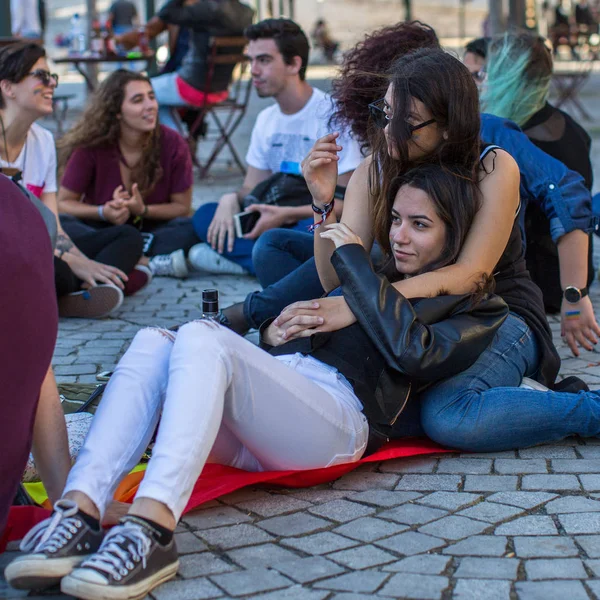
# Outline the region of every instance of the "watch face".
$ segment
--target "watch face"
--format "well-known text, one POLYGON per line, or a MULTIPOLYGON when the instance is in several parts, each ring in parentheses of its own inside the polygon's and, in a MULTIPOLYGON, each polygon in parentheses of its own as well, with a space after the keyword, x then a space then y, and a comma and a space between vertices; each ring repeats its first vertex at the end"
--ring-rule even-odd
POLYGON ((565 289, 564 296, 567 301, 571 303, 577 303, 581 298, 581 293, 579 289, 575 287, 570 286, 565 289))

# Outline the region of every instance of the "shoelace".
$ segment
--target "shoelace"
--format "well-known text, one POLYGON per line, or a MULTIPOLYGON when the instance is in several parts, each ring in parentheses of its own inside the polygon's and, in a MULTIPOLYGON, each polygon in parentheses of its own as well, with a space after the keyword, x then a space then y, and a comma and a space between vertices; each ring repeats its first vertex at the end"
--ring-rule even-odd
POLYGON ((159 255, 151 258, 151 269, 154 274, 160 275, 166 273, 170 273, 173 269, 172 260, 170 255, 159 255))
POLYGON ((55 512, 50 518, 43 521, 34 527, 23 539, 20 545, 20 550, 24 552, 39 552, 46 551, 53 553, 57 551, 61 548, 76 534, 78 529, 82 524, 81 520, 75 517, 78 511, 78 507, 74 503, 59 501, 54 506, 55 512))
POLYGON ((146 568, 146 558, 151 546, 150 539, 140 526, 129 524, 115 526, 105 537, 98 551, 88 559, 82 563, 81 568, 91 567, 106 572, 117 581, 128 574, 135 566, 135 562, 142 562, 142 566, 146 568))

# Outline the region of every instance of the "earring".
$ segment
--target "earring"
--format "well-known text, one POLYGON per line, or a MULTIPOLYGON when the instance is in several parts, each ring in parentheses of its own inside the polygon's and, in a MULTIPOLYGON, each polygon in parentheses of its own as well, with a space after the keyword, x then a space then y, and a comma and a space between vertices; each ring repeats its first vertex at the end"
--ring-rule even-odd
POLYGON ((448 133, 445 131, 443 134, 443 138, 444 140, 448 140, 448 133))

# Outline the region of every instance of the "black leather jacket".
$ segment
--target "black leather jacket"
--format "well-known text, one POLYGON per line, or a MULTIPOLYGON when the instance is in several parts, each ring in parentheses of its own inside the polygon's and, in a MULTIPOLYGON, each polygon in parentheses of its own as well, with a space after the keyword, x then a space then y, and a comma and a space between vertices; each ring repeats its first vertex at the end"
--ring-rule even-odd
MULTIPOLYGON (((292 341, 274 348, 262 343, 262 347, 275 355, 298 353, 309 354, 338 369, 352 384, 371 426, 393 436, 391 429, 411 398, 433 382, 452 376, 470 367, 491 342, 496 332, 508 315, 508 307, 499 296, 489 295, 473 306, 471 296, 446 295, 409 301, 392 286, 386 278, 374 272, 369 257, 363 247, 357 244, 348 244, 336 250, 332 257, 332 263, 342 284, 343 295, 359 323, 338 331, 292 341)), ((261 325, 261 335, 271 322, 261 325)))

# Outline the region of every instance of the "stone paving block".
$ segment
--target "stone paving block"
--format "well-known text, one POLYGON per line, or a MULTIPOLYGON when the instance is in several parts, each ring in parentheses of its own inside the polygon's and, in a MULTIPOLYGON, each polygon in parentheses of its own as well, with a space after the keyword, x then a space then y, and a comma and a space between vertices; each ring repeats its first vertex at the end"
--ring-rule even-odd
POLYGON ((373 514, 376 509, 343 499, 338 499, 309 509, 308 512, 335 521, 343 523, 362 517, 373 514))
POLYGON ((461 492, 435 492, 416 500, 417 503, 431 506, 451 511, 458 510, 466 506, 473 504, 483 498, 481 495, 461 492))
POLYGON ((400 473, 404 474, 409 473, 421 473, 423 474, 432 473, 438 461, 438 458, 427 456, 420 456, 422 457, 405 458, 401 458, 383 462, 380 467, 380 471, 388 473, 400 473))
POLYGON ((400 597, 403 598, 421 600, 439 600, 444 590, 449 586, 449 582, 446 577, 416 574, 402 573, 392 577, 378 594, 380 596, 390 596, 396 598, 400 597))
POLYGON ((237 525, 199 531, 198 536, 209 544, 227 550, 272 541, 273 537, 264 531, 255 526, 246 524, 237 525))
POLYGON ((493 494, 485 499, 489 502, 493 502, 517 506, 521 508, 529 510, 558 497, 558 495, 544 492, 527 492, 517 491, 515 492, 501 492, 493 494))
POLYGON ((589 492, 600 491, 600 475, 595 474, 593 475, 580 475, 579 478, 580 481, 584 490, 589 492))
POLYGON ((453 600, 510 600, 510 594, 511 582, 495 580, 473 579, 463 579, 458 581, 454 589, 453 600))
POLYGON ((55 375, 60 376, 64 375, 68 376, 72 376, 90 374, 96 374, 96 365, 88 363, 79 363, 72 365, 59 365, 54 369, 55 375))
POLYGON ((511 558, 492 558, 466 557, 460 560, 460 565, 452 577, 462 579, 503 579, 511 580, 517 578, 517 571, 519 564, 519 560, 511 558))
POLYGON ((388 564, 397 560, 397 557, 372 545, 362 545, 357 547, 333 553, 327 555, 327 558, 341 564, 351 570, 359 570, 388 564))
POLYGON ((376 489, 385 489, 392 490, 398 481, 398 476, 393 474, 368 472, 352 472, 337 480, 333 485, 334 489, 342 490, 365 491, 376 489))
POLYGON ((293 561, 299 559, 298 555, 276 544, 264 544, 256 546, 251 546, 229 551, 226 555, 236 563, 247 569, 258 567, 270 567, 274 565, 288 561, 293 561))
POLYGON ((491 524, 458 516, 448 516, 432 523, 430 523, 419 528, 419 532, 450 540, 457 540, 482 533, 485 529, 489 528, 491 524))
POLYGON ((498 523, 521 514, 523 514, 524 510, 517 507, 490 502, 481 502, 481 503, 466 509, 459 512, 458 515, 483 521, 490 523, 498 523))
POLYGON ((253 597, 257 600, 324 600, 329 594, 330 592, 313 590, 296 585, 291 587, 273 592, 259 595, 253 597))
POLYGON ((442 550, 443 554, 458 556, 488 556, 497 557, 502 556, 506 553, 507 538, 502 536, 479 535, 481 536, 474 536, 447 547, 442 550))
POLYGON ((315 588, 343 591, 351 591, 357 593, 370 594, 379 588, 390 575, 389 573, 385 573, 374 571, 363 571, 350 573, 315 583, 315 588))
POLYGON ((382 568, 384 571, 413 573, 431 575, 440 575, 445 571, 452 559, 448 556, 444 556, 432 554, 422 554, 408 557, 394 563, 386 565, 382 568))
POLYGON ((295 536, 314 532, 315 531, 330 526, 331 522, 303 512, 298 512, 293 514, 289 515, 275 517, 261 521, 257 525, 275 535, 280 536, 295 536))
POLYGON ((574 514, 561 514, 558 518, 566 533, 569 534, 600 534, 600 513, 576 513, 574 514))
POLYGON ((464 489, 466 491, 490 492, 499 491, 509 491, 516 490, 518 479, 516 476, 497 475, 466 475, 464 489))
POLYGON ((585 459, 600 459, 600 446, 591 446, 585 445, 587 446, 577 446, 576 451, 585 459))
POLYGON ((304 489, 295 489, 289 490, 288 496, 290 496, 316 504, 327 502, 335 499, 347 497, 352 494, 357 492, 349 492, 338 490, 334 490, 327 485, 322 487, 316 486, 312 488, 304 489))
POLYGON ((364 542, 370 542, 399 533, 409 528, 407 525, 402 525, 381 519, 369 517, 365 517, 345 524, 335 529, 334 532, 364 542))
POLYGON ((589 587, 593 594, 595 598, 600 598, 600 580, 587 580, 586 583, 587 587, 589 587))
POLYGON ((240 572, 211 576, 212 581, 222 588, 229 594, 233 596, 239 596, 285 588, 291 585, 291 580, 272 570, 255 568, 240 572))
POLYGON ((551 462, 553 469, 555 473, 600 473, 600 460, 594 459, 553 459, 551 462))
POLYGON ((448 473, 464 475, 469 474, 487 474, 491 473, 492 467, 492 459, 450 458, 445 458, 440 460, 437 473, 448 473))
MULTIPOLYGON (((247 502, 251 502, 257 500, 263 500, 268 501, 275 494, 271 494, 264 490, 247 487, 246 488, 242 488, 220 497, 218 501, 219 505, 224 504, 238 508, 242 511, 247 512, 243 505, 247 502)), ((201 510, 205 505, 203 504, 200 508, 201 510)), ((288 497, 287 493, 284 497, 284 498, 288 497)))
POLYGON ((484 453, 464 453, 460 454, 460 458, 481 458, 485 459, 506 458, 516 458, 516 451, 512 450, 508 451, 504 451, 484 453))
POLYGON ((461 477, 457 475, 417 475, 409 474, 404 475, 396 487, 395 490, 440 491, 456 491, 461 483, 461 477))
POLYGON ((239 570, 238 568, 222 560, 217 556, 210 552, 201 552, 203 553, 185 555, 180 557, 180 564, 178 572, 183 578, 188 579, 196 578, 214 574, 239 570))
POLYGON ((220 598, 225 595, 222 591, 206 579, 196 579, 192 580, 182 580, 170 581, 153 590, 152 595, 157 600, 200 600, 216 598, 220 598))
POLYGON ((221 526, 230 525, 251 521, 251 517, 246 514, 231 507, 224 506, 220 506, 212 509, 206 509, 196 510, 185 515, 182 520, 194 530, 210 529, 221 526))
POLYGON ((437 538, 427 535, 411 531, 408 531, 377 542, 378 546, 388 549, 403 555, 408 556, 419 554, 444 546, 445 542, 437 538))
POLYGON ((447 515, 447 511, 420 505, 412 504, 406 504, 377 514, 379 518, 388 519, 400 523, 411 525, 424 524, 447 515))
POLYGON ((570 557, 577 556, 579 552, 572 539, 564 536, 548 537, 538 536, 540 537, 515 537, 514 540, 515 553, 517 557, 522 558, 561 557, 570 557))
POLYGON ((580 558, 572 558, 570 559, 544 559, 530 560, 525 562, 525 568, 528 580, 571 579, 585 579, 588 577, 580 558))
POLYGON ((240 509, 258 514, 264 517, 269 517, 301 510, 313 506, 309 502, 294 498, 287 495, 275 494, 267 494, 265 497, 238 503, 235 506, 240 509))
POLYGON ((278 571, 301 584, 311 583, 318 580, 335 576, 345 572, 345 568, 321 556, 314 556, 306 558, 297 558, 293 561, 287 561, 274 567, 278 571))
POLYGON ((501 525, 496 528, 495 532, 500 535, 523 536, 531 535, 534 536, 558 535, 558 531, 551 517, 540 515, 532 515, 522 517, 501 525))
POLYGON ((586 565, 593 573, 595 577, 600 577, 600 560, 596 559, 587 559, 584 561, 586 565))
POLYGON ((174 537, 179 555, 201 552, 207 550, 207 545, 191 532, 184 532, 182 533, 176 533, 174 537))
POLYGON ((545 475, 526 475, 523 477, 521 486, 523 490, 554 490, 558 491, 562 490, 575 491, 579 491, 581 488, 579 481, 575 475, 560 475, 549 474, 545 475))
POLYGON ((347 496, 352 500, 382 507, 390 507, 397 506, 406 502, 420 498, 422 494, 415 492, 403 492, 383 490, 370 490, 372 491, 354 492, 351 493, 347 496))
POLYGON ((589 512, 596 512, 600 511, 600 502, 579 496, 566 496, 549 502, 546 506, 545 509, 548 514, 572 513, 589 512))
POLYGON ((323 532, 308 536, 295 538, 286 538, 281 540, 281 544, 294 548, 313 555, 320 555, 341 549, 356 546, 357 542, 354 540, 346 538, 331 532, 323 532))
POLYGON ((573 459, 577 458, 575 451, 572 447, 565 446, 544 445, 518 450, 519 458, 528 459, 534 459, 538 458, 545 459, 573 459))
POLYGON ((495 471, 501 474, 512 474, 541 473, 547 473, 548 471, 547 465, 545 459, 497 459, 494 464, 495 471))
POLYGON ((551 582, 518 582, 515 584, 518 600, 590 600, 582 583, 578 581, 553 581, 551 582))

